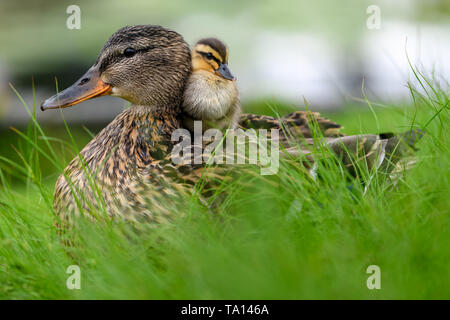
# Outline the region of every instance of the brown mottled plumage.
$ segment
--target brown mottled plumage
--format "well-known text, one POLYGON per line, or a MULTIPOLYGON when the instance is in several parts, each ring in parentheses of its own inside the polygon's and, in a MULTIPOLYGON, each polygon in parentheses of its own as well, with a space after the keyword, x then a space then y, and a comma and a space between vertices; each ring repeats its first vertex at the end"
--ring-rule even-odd
POLYGON ((307 138, 312 138, 314 130, 318 130, 317 134, 320 132, 325 137, 340 137, 345 135, 339 131, 344 128, 340 125, 326 118, 320 116, 318 112, 296 111, 278 119, 270 116, 249 114, 242 114, 239 120, 239 127, 245 129, 277 129, 280 133, 280 141, 285 145, 296 144, 300 140, 307 138))
POLYGON ((243 129, 276 129, 280 132, 279 142, 290 157, 303 158, 305 166, 311 170, 312 175, 315 168, 315 164, 324 154, 329 157, 329 154, 320 152, 318 158, 313 151, 326 147, 336 155, 352 176, 357 176, 359 168, 378 168, 387 173, 395 171, 403 161, 411 161, 403 157, 414 148, 415 143, 424 135, 423 131, 415 129, 399 134, 386 133, 376 134, 366 134, 346 136, 340 131, 344 127, 326 118, 322 117, 316 112, 297 111, 280 118, 276 118, 264 115, 242 114, 238 126, 243 129))
POLYGON ((54 207, 59 214, 66 217, 83 211, 89 213, 103 208, 109 216, 120 216, 132 219, 146 219, 160 221, 168 219, 179 196, 190 191, 185 187, 189 179, 184 171, 182 176, 170 160, 170 152, 174 144, 171 140, 171 133, 180 126, 180 108, 184 87, 191 70, 191 60, 189 47, 178 33, 156 26, 140 26, 124 27, 111 36, 101 51, 95 64, 90 71, 72 86, 59 94, 59 100, 56 96, 44 101, 43 109, 69 106, 91 97, 92 87, 98 88, 100 82, 109 86, 108 92, 132 102, 132 106, 120 114, 87 145, 81 150, 81 157, 74 158, 56 183, 54 207), (83 86, 87 87, 82 93, 82 97, 72 95, 83 86))

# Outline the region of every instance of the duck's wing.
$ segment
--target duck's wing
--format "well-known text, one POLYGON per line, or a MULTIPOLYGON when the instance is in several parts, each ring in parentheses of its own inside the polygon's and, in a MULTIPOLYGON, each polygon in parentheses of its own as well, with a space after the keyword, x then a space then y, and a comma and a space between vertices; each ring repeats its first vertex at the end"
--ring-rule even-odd
POLYGON ((263 115, 247 114, 243 114, 239 120, 239 127, 243 129, 268 129, 278 129, 280 134, 280 138, 283 143, 285 141, 294 142, 299 139, 311 138, 320 134, 325 137, 341 137, 345 135, 339 131, 344 128, 340 125, 328 119, 323 117, 317 112, 299 111, 295 111, 281 118, 277 118, 263 115))
POLYGON ((424 132, 416 129, 399 134, 388 133, 376 134, 366 134, 347 136, 336 138, 315 139, 309 138, 304 139, 298 147, 291 147, 287 149, 290 156, 304 155, 308 155, 309 159, 313 158, 316 161, 320 161, 321 157, 327 157, 334 154, 349 171, 352 176, 357 176, 359 170, 371 169, 376 168, 385 173, 391 174, 397 171, 402 167, 405 168, 411 164, 412 157, 416 142, 423 136, 424 132), (325 152, 316 152, 320 149, 325 147, 333 153, 325 152))
MULTIPOLYGON (((313 178, 316 177, 317 163, 328 157, 336 156, 351 175, 356 178, 361 178, 361 170, 376 169, 391 175, 402 171, 398 165, 406 160, 410 162, 410 158, 406 157, 410 151, 414 150, 414 145, 422 135, 422 131, 414 130, 397 135, 389 133, 379 134, 367 134, 337 137, 327 137, 319 139, 313 138, 304 138, 298 141, 298 145, 281 150, 280 157, 287 156, 287 160, 292 159, 297 162, 301 159, 304 166, 313 178), (317 152, 321 147, 326 147, 330 152, 317 152)), ((224 182, 230 181, 243 174, 261 174, 256 166, 231 166, 225 163, 218 165, 206 166, 200 158, 198 164, 187 163, 176 166, 170 165, 170 169, 174 178, 193 192, 197 194, 200 201, 213 209, 217 203, 226 192, 217 192, 224 182)), ((198 146, 198 156, 203 157, 201 151, 202 147, 198 146)), ((195 155, 190 159, 195 163, 195 155)), ((227 155, 234 159, 235 155, 227 155)))

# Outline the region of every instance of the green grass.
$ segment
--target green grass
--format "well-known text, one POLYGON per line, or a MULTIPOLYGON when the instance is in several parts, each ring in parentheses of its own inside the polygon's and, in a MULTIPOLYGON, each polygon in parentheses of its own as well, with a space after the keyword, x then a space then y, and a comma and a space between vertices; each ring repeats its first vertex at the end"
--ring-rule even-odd
POLYGON ((351 134, 381 131, 404 131, 412 126, 426 129, 427 135, 418 143, 417 164, 394 185, 387 180, 379 178, 364 191, 364 186, 348 179, 337 164, 327 161, 319 169, 321 180, 313 181, 304 175, 301 165, 282 160, 278 175, 269 177, 243 175, 223 186, 229 193, 213 215, 197 203, 195 199, 186 199, 186 216, 167 225, 143 226, 138 232, 126 223, 93 223, 80 219, 78 228, 70 232, 76 244, 69 248, 63 246, 53 226, 54 213, 51 207, 53 187, 56 177, 76 150, 89 135, 75 129, 76 148, 66 133, 57 135, 61 141, 51 140, 33 123, 26 129, 9 154, 2 153, 0 195, 0 298, 7 299, 311 299, 450 299, 449 156, 449 90, 427 84, 424 78, 418 75, 426 91, 412 89, 411 105, 352 109, 328 115, 345 126, 345 132, 351 134), (75 264, 81 267, 81 290, 68 290, 66 286, 66 268, 75 264), (369 290, 366 285, 368 265, 378 265, 381 269, 381 290, 369 290))

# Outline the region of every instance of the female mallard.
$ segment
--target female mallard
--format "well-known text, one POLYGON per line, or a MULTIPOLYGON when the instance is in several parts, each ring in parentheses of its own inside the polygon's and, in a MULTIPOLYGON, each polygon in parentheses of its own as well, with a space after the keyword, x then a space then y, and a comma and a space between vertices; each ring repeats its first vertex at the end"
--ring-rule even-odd
MULTIPOLYGON (((171 152, 175 143, 171 138, 173 132, 181 127, 182 117, 181 107, 185 85, 191 73, 191 57, 189 47, 179 34, 158 26, 148 25, 125 27, 114 33, 101 50, 96 62, 75 84, 58 94, 46 100, 42 105, 42 110, 68 107, 89 99, 108 94, 123 98, 131 102, 132 106, 120 114, 90 142, 83 149, 78 157, 74 158, 56 182, 54 208, 63 219, 82 212, 104 212, 109 216, 117 216, 134 220, 167 221, 175 213, 182 214, 182 195, 192 192, 192 184, 196 182, 203 168, 191 166, 176 167, 171 160, 171 152)), ((316 120, 323 132, 336 135, 340 126, 318 116, 318 114, 297 112, 284 119, 290 131, 296 137, 309 135, 309 119, 316 120)), ((267 117, 244 115, 239 123, 245 127, 270 128, 286 128, 278 120, 267 117)), ((340 141, 350 146, 360 138, 356 137, 340 141)), ((334 144, 337 154, 342 150, 340 142, 334 144)), ((394 141, 390 138, 382 139, 378 135, 372 144, 379 140, 394 141)), ((382 142, 383 150, 389 143, 382 142)))
POLYGON ((191 59, 189 47, 180 34, 159 26, 143 25, 121 28, 111 36, 102 49, 94 65, 76 82, 70 87, 42 103, 42 110, 68 107, 89 99, 107 94, 123 98, 131 102, 132 106, 120 114, 90 142, 82 150, 79 157, 74 158, 56 182, 54 206, 57 212, 66 217, 73 213, 98 211, 93 209, 102 209, 111 216, 120 216, 130 218, 143 218, 158 221, 167 219, 173 211, 167 198, 174 198, 185 191, 184 182, 188 176, 178 177, 175 167, 170 160, 170 151, 174 144, 171 140, 171 133, 180 126, 180 109, 185 83, 191 72, 191 59), (155 215, 150 208, 157 207, 159 215, 155 215))
POLYGON ((54 205, 56 211, 62 216, 69 217, 72 213, 104 211, 109 215, 131 218, 142 218, 159 221, 168 219, 175 210, 169 206, 177 201, 168 201, 167 197, 177 200, 179 195, 190 191, 185 182, 193 184, 200 173, 190 167, 184 167, 183 174, 172 162, 169 155, 175 143, 171 140, 172 133, 181 126, 182 114, 180 109, 186 82, 191 74, 191 57, 189 47, 179 33, 157 26, 145 25, 122 28, 112 35, 101 50, 95 64, 77 81, 70 87, 45 101, 42 105, 41 110, 69 107, 89 99, 104 95, 118 96, 131 102, 132 106, 120 114, 89 143, 82 150, 79 157, 74 158, 56 182, 54 205), (159 214, 154 214, 155 207, 159 214))

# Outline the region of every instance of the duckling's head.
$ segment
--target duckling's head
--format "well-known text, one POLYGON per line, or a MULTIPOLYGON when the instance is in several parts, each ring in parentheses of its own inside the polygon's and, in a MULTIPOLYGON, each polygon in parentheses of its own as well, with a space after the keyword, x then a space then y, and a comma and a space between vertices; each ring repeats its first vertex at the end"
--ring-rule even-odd
POLYGON ((215 38, 205 38, 200 40, 196 43, 192 52, 192 67, 194 72, 198 70, 205 70, 215 74, 225 79, 230 80, 234 80, 235 78, 230 71, 228 67, 228 50, 225 44, 221 41, 215 38))
POLYGON ((123 27, 113 34, 101 50, 95 64, 77 81, 70 87, 45 101, 41 106, 42 110, 68 107, 89 99, 107 94, 123 98, 135 105, 148 106, 156 109, 169 108, 179 108, 185 84, 191 70, 191 59, 189 47, 182 37, 177 33, 159 26, 147 25, 123 27))

